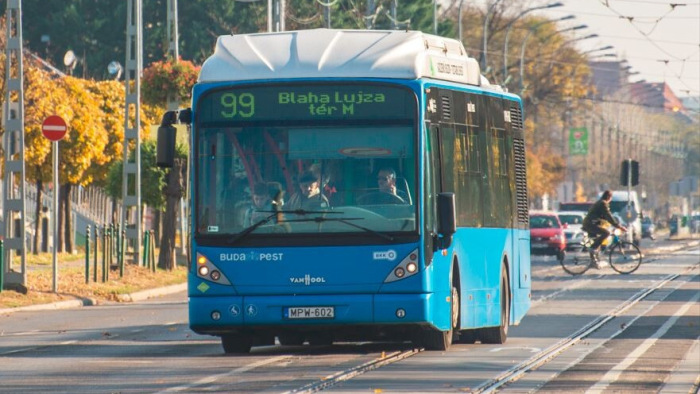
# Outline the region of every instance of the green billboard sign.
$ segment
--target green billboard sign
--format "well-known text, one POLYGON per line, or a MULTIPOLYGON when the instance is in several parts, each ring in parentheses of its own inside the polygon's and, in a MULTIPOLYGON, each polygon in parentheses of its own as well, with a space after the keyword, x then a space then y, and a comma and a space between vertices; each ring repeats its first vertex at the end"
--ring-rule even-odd
POLYGON ((583 127, 578 128, 571 128, 569 131, 569 155, 588 155, 588 145, 589 141, 587 128, 583 127))

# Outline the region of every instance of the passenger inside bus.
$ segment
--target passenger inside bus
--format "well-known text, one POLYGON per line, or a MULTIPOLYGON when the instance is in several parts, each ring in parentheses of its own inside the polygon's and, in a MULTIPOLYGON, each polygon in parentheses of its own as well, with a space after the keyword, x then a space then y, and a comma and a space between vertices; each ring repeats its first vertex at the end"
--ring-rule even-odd
POLYGON ((397 188, 397 178, 395 170, 390 167, 385 167, 380 169, 377 175, 377 180, 378 188, 373 190, 362 196, 358 200, 358 204, 362 205, 385 204, 408 204, 410 200, 409 199, 407 193, 397 188))
POLYGON ((263 182, 259 182, 254 185, 252 196, 252 204, 246 213, 244 221, 244 227, 247 227, 264 219, 270 216, 273 211, 272 197, 271 197, 269 188, 267 184, 263 182))
POLYGON ((298 184, 299 186, 299 191, 295 193, 284 207, 285 211, 300 209, 310 211, 327 209, 329 206, 328 200, 320 191, 320 180, 310 171, 305 171, 300 175, 298 184))

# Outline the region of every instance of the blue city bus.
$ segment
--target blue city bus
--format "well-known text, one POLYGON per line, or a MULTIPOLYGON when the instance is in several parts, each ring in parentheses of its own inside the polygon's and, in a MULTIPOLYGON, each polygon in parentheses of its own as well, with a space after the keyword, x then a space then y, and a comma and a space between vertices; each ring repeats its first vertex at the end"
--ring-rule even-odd
POLYGON ((223 36, 218 39, 214 54, 203 64, 190 108, 167 112, 158 133, 158 165, 172 166, 177 122, 191 127, 190 153, 192 236, 188 284, 190 328, 196 332, 220 337, 225 353, 248 353, 252 346, 274 344, 276 337, 282 345, 328 345, 338 341, 410 341, 429 350, 447 350, 452 343, 505 343, 509 325, 518 324, 530 307, 531 285, 523 112, 520 98, 490 84, 459 41, 412 31, 343 30, 319 29, 312 30, 223 36))

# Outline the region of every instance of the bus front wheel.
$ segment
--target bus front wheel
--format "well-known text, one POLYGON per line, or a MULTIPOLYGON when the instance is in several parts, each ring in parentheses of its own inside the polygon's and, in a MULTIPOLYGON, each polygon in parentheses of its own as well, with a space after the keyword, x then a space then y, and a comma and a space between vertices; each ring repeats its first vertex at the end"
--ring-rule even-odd
POLYGON ((232 354, 249 353, 252 346, 253 341, 251 336, 243 334, 233 335, 235 334, 229 334, 227 335, 222 335, 221 338, 222 346, 226 354, 232 354))

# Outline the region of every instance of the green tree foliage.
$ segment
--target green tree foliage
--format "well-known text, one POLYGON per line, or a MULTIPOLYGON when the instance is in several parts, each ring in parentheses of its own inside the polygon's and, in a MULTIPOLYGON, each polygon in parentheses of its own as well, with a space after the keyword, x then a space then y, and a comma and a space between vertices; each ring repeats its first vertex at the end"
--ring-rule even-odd
MULTIPOLYGON (((72 0, 58 1, 32 0, 22 0, 23 36, 29 49, 45 58, 58 68, 63 69, 63 56, 70 49, 80 58, 73 75, 89 78, 108 79, 107 65, 112 61, 125 62, 127 1, 72 0)), ((178 1, 179 36, 179 51, 181 58, 200 65, 212 52, 217 38, 221 35, 250 33, 267 31, 267 1, 246 2, 211 0, 178 1)), ((168 51, 167 34, 167 0, 152 0, 142 2, 144 67, 155 61, 160 61, 165 58, 168 51)), ((325 27, 324 6, 317 1, 303 0, 287 0, 286 30, 307 29, 325 27)), ((331 28, 365 28, 367 0, 328 0, 321 3, 331 3, 331 28)), ((396 20, 401 21, 410 20, 410 29, 427 32, 433 32, 433 0, 428 0, 400 1, 396 20)), ((389 29, 393 26, 388 14, 393 0, 375 0, 377 13, 374 26, 378 29, 389 29)), ((454 36, 455 27, 452 19, 439 14, 439 33, 448 36, 454 36)))

